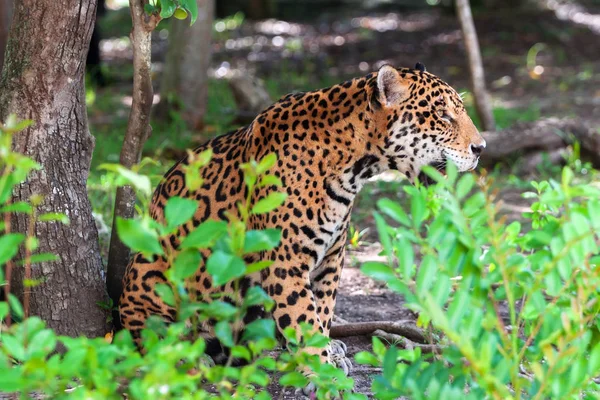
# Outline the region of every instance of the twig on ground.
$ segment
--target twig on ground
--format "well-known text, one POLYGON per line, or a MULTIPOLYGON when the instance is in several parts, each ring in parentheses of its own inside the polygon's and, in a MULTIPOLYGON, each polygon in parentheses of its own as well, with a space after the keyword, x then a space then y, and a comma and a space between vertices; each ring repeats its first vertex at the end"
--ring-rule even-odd
POLYGON ((402 336, 416 342, 426 344, 427 340, 422 330, 415 326, 414 322, 410 321, 374 321, 370 322, 356 322, 332 326, 330 333, 330 337, 335 338, 354 336, 364 336, 369 335, 378 330, 402 336))

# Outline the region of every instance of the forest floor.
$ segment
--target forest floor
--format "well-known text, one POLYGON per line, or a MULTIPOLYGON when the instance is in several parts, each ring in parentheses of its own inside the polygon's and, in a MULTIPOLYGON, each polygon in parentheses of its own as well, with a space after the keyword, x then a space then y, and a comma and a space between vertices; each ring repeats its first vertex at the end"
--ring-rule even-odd
MULTIPOLYGON (((274 99, 290 91, 314 89, 367 73, 386 63, 398 66, 413 66, 417 61, 425 64, 430 72, 440 76, 461 92, 469 87, 466 58, 458 24, 455 17, 436 8, 428 8, 419 11, 383 12, 355 10, 351 12, 324 12, 310 23, 273 20, 250 22, 236 16, 222 21, 213 46, 213 57, 206 132, 220 134, 230 128, 231 115, 235 105, 223 78, 238 73, 250 73, 263 79, 269 92, 274 99)), ((600 8, 568 8, 568 3, 549 3, 552 8, 519 12, 517 24, 514 11, 476 12, 475 17, 489 87, 499 128, 508 127, 519 121, 530 121, 549 116, 567 116, 600 120, 600 8)), ((372 216, 376 199, 388 197, 402 202, 402 179, 393 174, 387 174, 365 186, 354 208, 353 229, 363 233, 349 250, 340 286, 336 314, 348 321, 398 320, 415 319, 415 314, 404 308, 402 298, 361 274, 358 267, 365 261, 377 258, 380 250, 372 216)), ((103 68, 112 83, 110 87, 87 91, 91 129, 97 140, 93 168, 104 162, 116 162, 127 118, 131 89, 131 48, 128 42, 128 14, 122 10, 108 12, 101 23, 105 36, 101 50, 106 63, 103 68)), ((504 213, 511 219, 518 220, 529 204, 520 194, 530 188, 530 180, 548 179, 560 174, 560 166, 544 162, 531 171, 522 171, 522 159, 517 155, 490 172, 496 181, 504 213)), ((206 133, 189 132, 176 121, 168 124, 156 122, 153 134, 146 147, 145 155, 158 159, 164 167, 158 168, 157 174, 170 166, 169 149, 191 147, 204 140, 206 133)), ((101 172, 93 169, 89 181, 90 195, 100 225, 110 223, 111 197, 101 172)), ((378 370, 357 366, 353 372, 357 392, 370 394, 370 377, 378 370)), ((159 29, 156 34, 153 55, 158 77, 166 49, 166 31, 159 29)), ((350 357, 362 350, 370 350, 370 337, 347 338, 350 357)), ((105 225, 100 231, 106 245, 109 230, 105 225)), ((272 388, 284 398, 296 398, 293 393, 283 394, 272 388)), ((467 95, 466 102, 472 111, 471 100, 467 95)))

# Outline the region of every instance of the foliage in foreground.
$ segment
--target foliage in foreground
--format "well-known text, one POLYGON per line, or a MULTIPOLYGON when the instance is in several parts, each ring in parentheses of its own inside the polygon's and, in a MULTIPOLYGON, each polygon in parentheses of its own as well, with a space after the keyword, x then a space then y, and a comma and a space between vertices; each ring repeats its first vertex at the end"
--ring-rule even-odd
MULTIPOLYGON (((104 165, 104 169, 115 172, 115 182, 134 186, 141 200, 140 218, 133 220, 117 220, 120 238, 134 250, 144 252, 148 257, 163 255, 174 265, 167 274, 170 283, 156 288, 163 300, 177 309, 177 322, 167 325, 157 319, 150 320, 142 335, 143 355, 138 352, 129 333, 125 330, 117 333, 111 343, 103 338, 73 338, 55 335, 38 317, 28 317, 14 295, 10 294, 8 302, 0 302, 0 392, 16 392, 26 399, 31 392, 43 393, 54 398, 122 398, 123 393, 132 399, 272 398, 264 387, 277 380, 283 387, 302 388, 310 381, 296 370, 298 366, 307 366, 316 373, 311 382, 319 389, 318 398, 326 399, 342 394, 345 399, 360 399, 365 397, 343 392, 352 388, 353 381, 331 365, 321 365, 317 357, 298 352, 282 352, 276 357, 272 352, 277 344, 274 321, 270 319, 257 320, 248 325, 242 336, 238 337, 230 328, 234 322, 243 319, 249 307, 262 306, 269 311, 273 302, 259 286, 252 288, 234 304, 217 297, 209 304, 197 302, 188 289, 188 282, 198 267, 202 248, 213 250, 205 262, 215 284, 237 282, 247 274, 269 267, 268 261, 246 265, 244 255, 271 249, 279 243, 280 232, 276 230, 255 231, 246 229, 248 217, 267 212, 279 206, 286 196, 274 189, 270 195, 250 207, 250 198, 238 205, 240 218, 230 217, 230 221, 207 221, 199 225, 182 243, 179 254, 165 254, 159 240, 175 231, 183 224, 188 223, 198 206, 196 201, 177 197, 170 199, 165 208, 166 223, 162 225, 151 219, 147 211, 151 191, 149 177, 117 165, 104 165), (194 326, 209 319, 216 320, 215 331, 222 345, 230 350, 230 356, 225 365, 214 366, 204 354, 205 341, 197 335, 194 326), (242 367, 231 366, 234 358, 245 360, 249 364, 242 367), (8 325, 11 314, 23 322, 8 325), (62 347, 64 353, 55 354, 62 347)), ((0 210, 4 216, 12 212, 27 212, 33 219, 35 208, 28 204, 10 205, 9 200, 13 188, 26 178, 29 170, 39 167, 29 159, 11 152, 11 139, 20 126, 0 130, 0 149, 3 174, 0 181, 0 210)), ((281 185, 279 179, 267 173, 277 160, 271 155, 258 162, 251 162, 242 166, 250 195, 255 187, 266 186, 276 188, 281 185)), ((36 243, 33 235, 6 233, 6 225, 0 225, 0 281, 6 284, 5 269, 16 255, 21 243, 36 243)), ((190 156, 185 184, 192 190, 202 185, 198 170, 209 162, 211 154, 207 152, 190 156)), ((295 331, 289 329, 285 334, 293 350, 306 346, 321 347, 327 345, 327 337, 306 333, 304 343, 297 343, 295 331)), ((38 260, 33 256, 25 261, 25 269, 38 260)))
POLYGON ((570 167, 563 168, 561 181, 533 182, 534 191, 525 195, 536 200, 524 217, 531 222, 532 230, 523 233, 519 221, 507 225, 485 179, 476 187, 474 175, 467 174, 458 179, 455 168, 450 167, 446 180, 435 171, 428 172, 440 183, 433 187, 406 187, 410 202, 410 214, 390 200, 382 200, 377 204, 382 214, 375 214, 378 229, 389 263, 367 263, 361 268, 367 275, 386 282, 390 289, 403 295, 407 306, 419 313, 419 323, 429 329, 431 336, 439 339, 439 348, 432 354, 424 354, 419 347, 412 349, 386 348, 378 338, 373 341, 374 354, 364 352, 356 356, 358 361, 383 367, 383 375, 374 379, 373 390, 379 399, 393 399, 403 395, 413 399, 576 399, 600 393, 600 388, 593 378, 600 376, 600 326, 598 294, 600 286, 600 187, 576 183, 570 167), (382 213, 395 222, 388 225, 382 213))
MULTIPOLYGON (((376 221, 389 263, 368 263, 362 268, 367 275, 387 282, 391 289, 403 295, 407 305, 419 313, 420 322, 441 345, 434 354, 425 354, 419 349, 398 349, 395 342, 388 349, 379 338, 373 341, 373 353, 361 352, 356 361, 382 367, 383 374, 374 378, 373 390, 377 398, 390 399, 404 395, 412 399, 554 398, 569 399, 599 393, 593 378, 600 374, 600 350, 598 326, 600 188, 577 183, 569 167, 563 170, 561 182, 547 181, 534 184, 532 212, 526 215, 534 229, 523 234, 520 223, 505 224, 486 182, 476 187, 472 173, 458 179, 456 170, 450 166, 448 177, 433 187, 405 187, 410 201, 410 214, 390 200, 380 200, 376 221), (395 222, 387 224, 384 214, 395 222)), ((246 231, 246 220, 253 213, 268 212, 284 199, 275 189, 267 199, 251 208, 249 200, 239 205, 240 217, 229 222, 206 221, 181 243, 185 249, 178 254, 163 254, 175 265, 168 274, 169 284, 158 289, 164 300, 178 308, 178 322, 167 326, 155 319, 143 333, 144 355, 138 353, 128 332, 118 332, 111 343, 101 339, 59 337, 36 317, 28 318, 13 294, 0 304, 0 392, 17 392, 24 398, 35 391, 57 398, 146 398, 272 398, 265 388, 277 380, 283 387, 303 387, 308 381, 295 367, 306 364, 316 372, 317 398, 325 399, 340 394, 346 399, 365 398, 348 392, 354 382, 330 365, 321 365, 316 358, 285 352, 274 357, 275 327, 272 320, 255 320, 241 338, 232 333, 231 323, 244 317, 247 308, 258 305, 270 309, 272 301, 260 288, 254 288, 234 305, 217 297, 210 305, 196 302, 185 285, 199 264, 199 249, 213 249, 205 263, 217 283, 237 281, 247 274, 269 266, 265 263, 246 265, 244 255, 273 248, 279 241, 279 231, 246 231), (218 339, 231 350, 230 362, 216 367, 206 360, 204 340, 196 336, 193 327, 209 317, 215 319, 218 339), (233 357, 245 359, 249 365, 240 368, 231 365, 233 357), (10 315, 22 321, 6 326, 10 315), (66 350, 60 354, 53 352, 61 347, 66 350)), ((173 198, 167 203, 165 225, 156 223, 146 213, 151 187, 148 177, 115 165, 104 166, 115 174, 114 182, 135 186, 141 201, 138 219, 118 221, 119 236, 133 249, 150 255, 163 253, 159 240, 188 222, 198 205, 189 199, 173 198)), ((9 124, 0 131, 0 213, 27 213, 33 218, 61 218, 53 215, 36 216, 34 204, 9 204, 10 193, 37 165, 27 158, 10 152, 10 139, 20 126, 9 124)), ((6 222, 0 222, 0 280, 5 286, 7 267, 22 245, 32 253, 23 268, 51 256, 35 254, 35 237, 7 232, 6 222)), ((280 185, 277 178, 267 173, 276 160, 273 156, 242 166, 249 187, 280 185)), ((191 157, 185 181, 190 188, 202 186, 198 171, 210 160, 210 152, 191 157)), ((326 345, 327 339, 317 335, 294 345, 295 335, 290 330, 286 334, 294 347, 326 345)))

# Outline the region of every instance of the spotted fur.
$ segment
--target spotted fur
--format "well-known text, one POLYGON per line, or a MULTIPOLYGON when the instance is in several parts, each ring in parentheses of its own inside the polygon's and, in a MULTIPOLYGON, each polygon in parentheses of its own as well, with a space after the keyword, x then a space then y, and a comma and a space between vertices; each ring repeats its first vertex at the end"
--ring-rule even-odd
MULTIPOLYGON (((205 184, 195 192, 187 191, 184 182, 185 159, 171 168, 155 191, 151 206, 151 215, 158 221, 164 221, 164 207, 169 197, 180 196, 196 199, 200 205, 192 221, 180 227, 178 234, 162 242, 163 248, 176 252, 179 240, 206 219, 227 220, 227 213, 237 214, 236 203, 247 195, 240 165, 252 159, 260 160, 269 153, 277 153, 278 162, 271 172, 280 178, 288 195, 284 204, 275 211, 250 217, 248 229, 281 228, 281 244, 274 250, 249 257, 246 261, 273 260, 271 268, 244 278, 237 293, 229 283, 223 287, 214 287, 204 265, 199 265, 193 280, 192 293, 207 303, 215 292, 226 292, 225 301, 238 302, 252 285, 260 285, 276 302, 272 315, 279 331, 289 327, 295 328, 300 338, 299 323, 306 322, 316 331, 328 335, 332 322, 351 212, 356 195, 368 179, 386 170, 399 170, 411 180, 415 179, 424 165, 443 166, 449 158, 463 171, 475 168, 485 143, 465 111, 461 98, 449 85, 417 65, 416 69, 383 67, 377 72, 324 89, 305 93, 289 94, 257 116, 250 125, 216 138, 197 148, 196 154, 211 147, 214 155, 209 165, 201 171, 205 184)), ((124 289, 119 306, 121 322, 138 339, 149 315, 158 314, 168 321, 175 320, 175 310, 163 303, 154 291, 154 284, 166 282, 164 273, 169 266, 163 257, 151 262, 138 253, 129 265, 124 280, 124 289)), ((213 321, 207 321, 201 328, 208 345, 208 353, 216 357, 223 350, 214 336, 213 321)), ((254 307, 234 329, 240 331, 251 321, 264 315, 263 308, 254 307)), ((278 188, 266 187, 255 190, 250 199, 257 201, 278 188)), ((332 363, 330 351, 310 350, 332 363)))

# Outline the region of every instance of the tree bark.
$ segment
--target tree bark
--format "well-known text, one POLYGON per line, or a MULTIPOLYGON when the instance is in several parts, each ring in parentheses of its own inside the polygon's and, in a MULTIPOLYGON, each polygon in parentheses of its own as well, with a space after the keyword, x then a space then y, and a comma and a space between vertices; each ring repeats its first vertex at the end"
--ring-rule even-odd
POLYGON ((482 136, 486 141, 487 145, 481 159, 482 165, 491 165, 519 152, 543 151, 550 152, 563 147, 575 140, 581 143, 582 153, 592 161, 595 167, 600 167, 600 135, 598 131, 599 121, 588 121, 571 119, 549 118, 529 123, 520 123, 510 128, 496 132, 482 132, 482 136))
MULTIPOLYGON (((70 220, 69 226, 54 222, 37 222, 34 227, 35 236, 39 239, 39 251, 54 253, 59 257, 57 261, 33 264, 31 271, 33 279, 41 279, 42 283, 32 289, 23 286, 24 268, 15 268, 12 281, 15 294, 22 298, 25 290, 29 291, 31 313, 39 316, 60 335, 73 335, 100 336, 106 332, 106 313, 95 303, 107 300, 97 233, 86 188, 94 141, 89 132, 85 104, 84 80, 85 60, 96 12, 96 2, 87 0, 20 0, 16 5, 7 47, 5 66, 0 82, 0 121, 13 113, 20 119, 31 119, 35 123, 15 137, 14 150, 32 158, 42 166, 41 170, 34 173, 13 192, 13 201, 28 201, 34 194, 45 197, 37 213, 57 212, 66 214, 70 220)), ((28 231, 29 217, 15 214, 12 220, 12 230, 24 233, 28 231)))
POLYGON ((8 34, 9 29, 12 17, 13 5, 13 0, 0 0, 0 70, 1 72, 4 61, 4 56, 8 34))
POLYGON ((172 20, 169 38, 169 47, 160 86, 161 101, 157 108, 157 116, 162 119, 168 119, 171 108, 181 110, 183 118, 191 129, 198 130, 202 129, 207 106, 208 80, 207 72, 210 64, 211 54, 211 36, 215 5, 213 0, 196 0, 198 7, 198 17, 194 25, 189 26, 189 20, 185 21, 172 20))
POLYGON ((484 130, 488 131, 495 130, 495 123, 489 98, 485 84, 485 79, 478 40, 469 3, 469 0, 456 0, 456 7, 466 49, 469 65, 470 74, 476 110, 482 124, 484 130))
MULTIPOLYGON (((132 106, 129 117, 127 129, 120 155, 120 163, 128 169, 140 162, 143 146, 152 131, 149 124, 153 95, 151 76, 151 33, 161 19, 156 15, 147 15, 144 10, 144 5, 148 4, 147 0, 129 0, 130 9, 133 25, 130 37, 133 49, 133 58, 134 76, 132 100, 132 106)), ((112 232, 108 259, 107 282, 108 293, 114 304, 116 305, 122 292, 122 281, 130 256, 129 248, 119 240, 116 228, 117 217, 129 219, 134 216, 136 197, 135 192, 131 186, 118 187, 116 195, 112 232)), ((119 325, 118 314, 114 321, 118 328, 119 325)))

